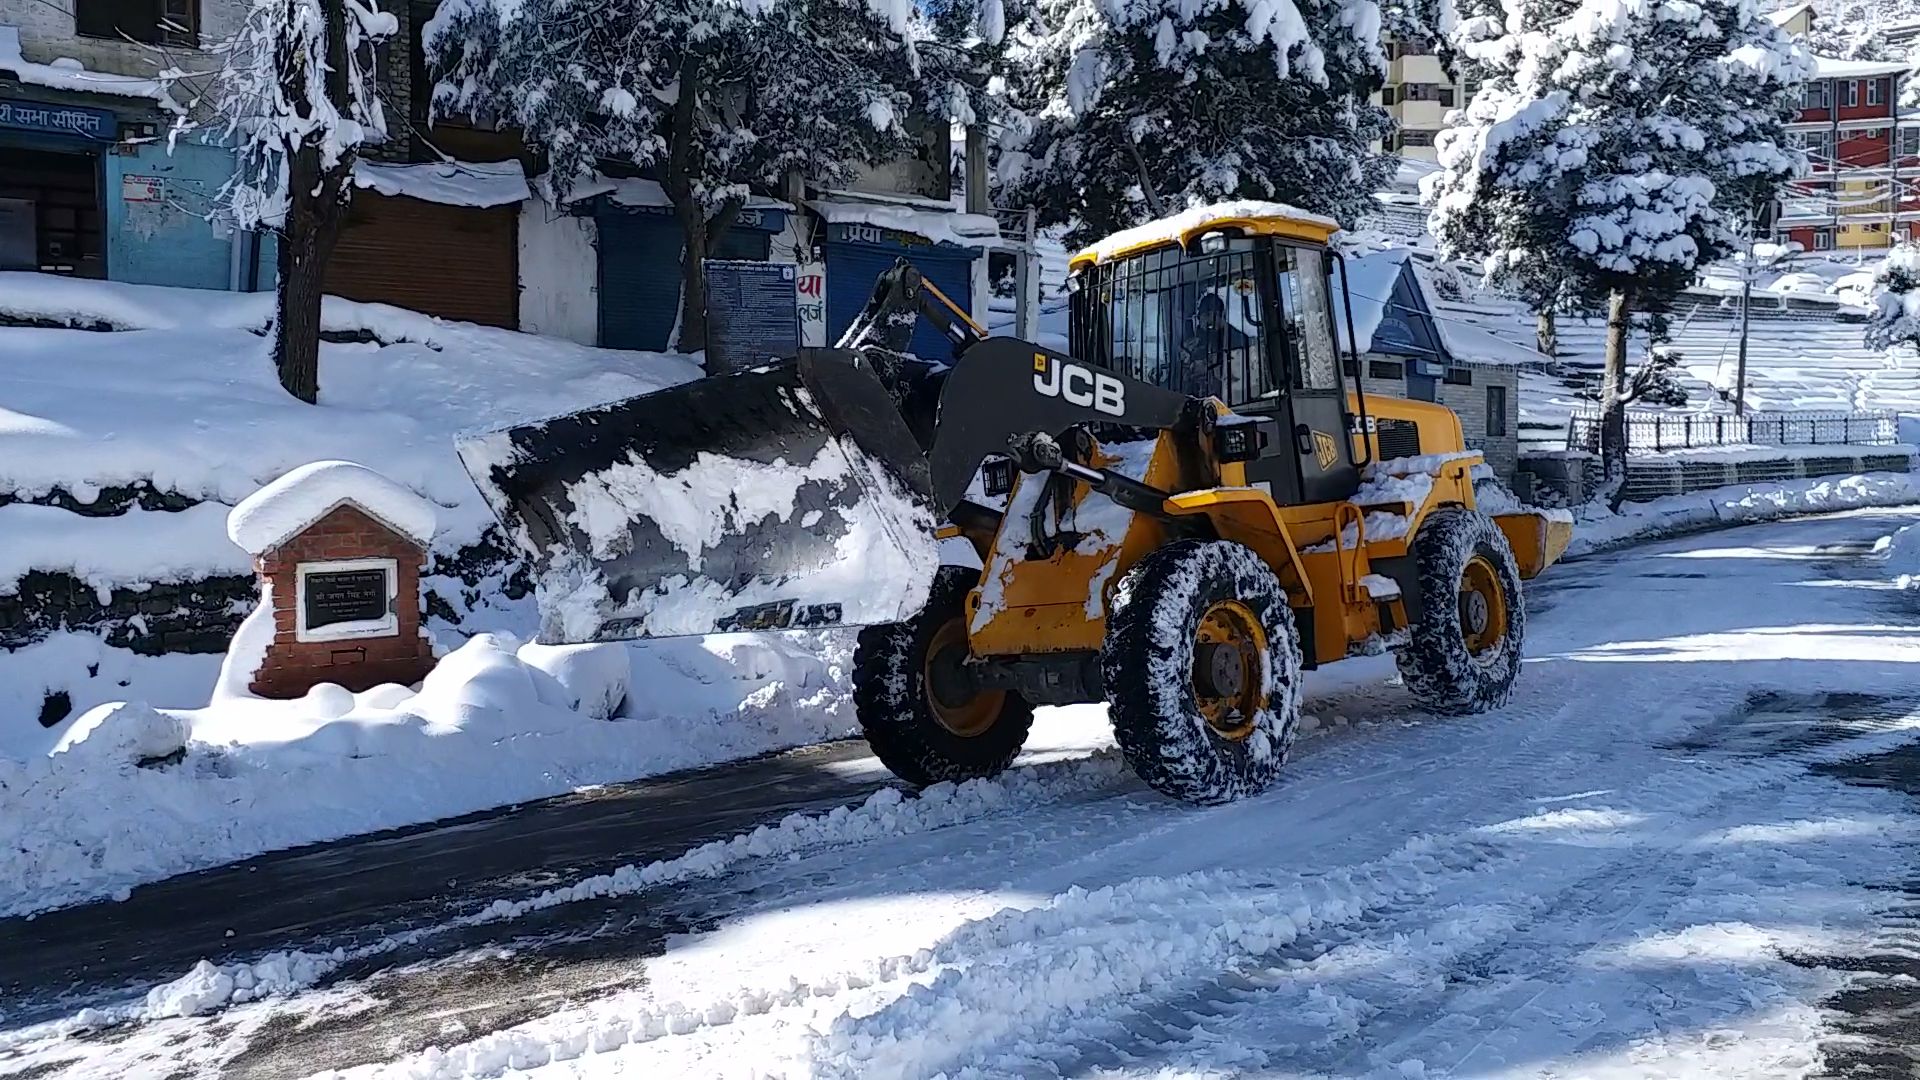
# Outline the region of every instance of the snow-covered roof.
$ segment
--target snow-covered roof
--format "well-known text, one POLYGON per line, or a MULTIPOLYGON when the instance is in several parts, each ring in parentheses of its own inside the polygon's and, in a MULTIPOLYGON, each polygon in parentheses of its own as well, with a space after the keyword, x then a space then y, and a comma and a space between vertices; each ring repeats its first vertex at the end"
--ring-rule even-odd
MULTIPOLYGON (((1344 261, 1347 276, 1346 291, 1351 309, 1355 352, 1364 353, 1372 351, 1374 335, 1383 320, 1395 286, 1410 255, 1406 248, 1382 251, 1344 261)), ((1346 336, 1347 328, 1345 319, 1336 319, 1336 328, 1343 340, 1346 336)))
POLYGON ((977 248, 997 242, 1000 238, 997 221, 989 215, 975 214, 902 202, 874 202, 852 199, 822 199, 810 200, 808 205, 817 212, 830 224, 861 224, 916 234, 934 242, 977 248))
POLYGON ((79 60, 63 57, 45 64, 26 61, 22 55, 18 27, 0 25, 0 74, 10 75, 22 83, 53 89, 147 99, 174 113, 185 111, 157 80, 87 70, 79 60))
POLYGON ((1435 313, 1434 324, 1445 348, 1453 362, 1466 365, 1499 366, 1530 366, 1551 363, 1551 358, 1522 343, 1500 335, 1479 325, 1454 317, 1443 310, 1435 313))
POLYGON ((1183 244, 1193 235, 1224 225, 1282 222, 1306 227, 1324 241, 1339 227, 1336 221, 1286 204, 1253 200, 1238 200, 1188 208, 1178 213, 1112 234, 1075 255, 1072 264, 1100 263, 1148 248, 1174 243, 1183 244))
POLYGON ((1813 77, 1818 79, 1870 77, 1906 73, 1909 64, 1903 61, 1880 61, 1848 60, 1816 55, 1813 77))
POLYGON ((526 200, 531 194, 522 164, 517 160, 486 163, 473 163, 450 161, 403 165, 391 165, 360 161, 354 163, 354 185, 388 196, 404 196, 426 202, 452 206, 489 207, 511 204, 526 200))
MULTIPOLYGON (((633 207, 670 208, 673 204, 659 181, 645 178, 612 178, 596 174, 592 179, 574 187, 568 196, 569 203, 603 195, 617 205, 633 207)), ((781 200, 750 193, 744 205, 749 209, 767 209, 792 210, 791 205, 781 200)))
POLYGON ((409 489, 367 467, 352 462, 335 460, 315 462, 297 467, 238 503, 227 518, 228 538, 255 557, 279 545, 344 503, 356 506, 397 533, 424 546, 430 542, 438 526, 434 505, 409 489))
POLYGON ((1783 27, 1803 13, 1810 12, 1814 6, 1810 3, 1800 3, 1767 13, 1765 17, 1775 25, 1783 27))

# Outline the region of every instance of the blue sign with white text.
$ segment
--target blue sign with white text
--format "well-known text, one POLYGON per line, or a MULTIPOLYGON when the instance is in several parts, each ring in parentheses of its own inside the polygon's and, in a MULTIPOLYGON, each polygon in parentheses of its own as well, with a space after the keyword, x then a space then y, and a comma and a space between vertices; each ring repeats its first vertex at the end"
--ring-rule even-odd
POLYGON ((113 141, 117 133, 116 114, 106 110, 78 106, 0 99, 0 129, 19 130, 103 141, 113 141))

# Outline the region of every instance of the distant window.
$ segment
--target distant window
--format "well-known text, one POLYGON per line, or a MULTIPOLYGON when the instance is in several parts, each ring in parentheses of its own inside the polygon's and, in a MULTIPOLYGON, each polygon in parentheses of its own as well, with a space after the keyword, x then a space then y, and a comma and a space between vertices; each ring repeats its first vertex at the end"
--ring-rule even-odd
POLYGON ((1827 81, 1810 81, 1802 87, 1802 109, 1823 110, 1829 107, 1831 82, 1827 81))
POLYGON ((1404 364, 1397 362, 1375 360, 1368 363, 1368 374, 1370 378, 1382 380, 1402 380, 1405 376, 1404 364))
POLYGON ((1486 386, 1487 402, 1486 434, 1490 437, 1506 436, 1507 432, 1507 387, 1498 385, 1486 386))
POLYGON ((1450 107, 1453 103, 1453 91, 1452 87, 1434 83, 1406 83, 1401 88, 1401 101, 1428 101, 1439 102, 1450 107))
POLYGON ((1845 85, 1845 104, 1849 107, 1857 106, 1859 102, 1859 80, 1846 80, 1845 85))
POLYGON ((1443 381, 1448 385, 1473 385, 1472 370, 1467 368, 1448 367, 1445 372, 1443 381))
POLYGON ((1431 130, 1410 129, 1402 131, 1400 138, 1401 145, 1416 147, 1430 147, 1434 145, 1436 132, 1431 130))
POLYGON ((1400 87, 1396 85, 1387 85, 1382 90, 1382 104, 1389 107, 1396 105, 1399 98, 1400 87))
POLYGON ((1877 105, 1882 103, 1884 90, 1884 80, 1875 79, 1867 82, 1867 101, 1869 105, 1877 105))
POLYGON ((75 14, 76 32, 82 36, 115 39, 128 39, 147 44, 198 47, 199 7, 197 0, 76 0, 75 14))
POLYGON ((1834 245, 1834 237, 1831 229, 1821 229, 1814 232, 1815 249, 1823 251, 1832 249, 1834 245))
POLYGON ((1920 155, 1920 127, 1904 127, 1899 129, 1899 152, 1902 157, 1920 155))

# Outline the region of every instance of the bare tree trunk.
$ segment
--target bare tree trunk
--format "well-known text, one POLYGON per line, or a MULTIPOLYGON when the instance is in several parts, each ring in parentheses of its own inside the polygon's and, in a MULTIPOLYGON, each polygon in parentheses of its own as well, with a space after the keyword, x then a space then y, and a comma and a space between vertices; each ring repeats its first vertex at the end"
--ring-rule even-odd
POLYGON ((1541 307, 1536 316, 1536 343, 1537 351, 1551 358, 1557 358, 1557 325, 1556 314, 1551 305, 1541 307))
POLYGON ((1611 508, 1617 509, 1623 498, 1627 466, 1626 404, 1625 395, 1625 364, 1631 313, 1631 298, 1625 289, 1616 288, 1610 291, 1601 394, 1601 449, 1605 480, 1601 491, 1611 508))
POLYGON ((681 262, 682 284, 676 333, 667 346, 684 351, 704 350, 707 343, 707 306, 703 264, 709 253, 710 236, 705 209, 695 200, 693 189, 693 156, 698 138, 697 111, 702 88, 700 59, 691 53, 684 58, 679 75, 678 92, 670 117, 669 146, 663 185, 681 230, 683 243, 681 262))
MULTIPOLYGON (((317 402, 319 389, 318 360, 325 269, 342 227, 351 193, 351 175, 355 156, 349 148, 332 168, 323 169, 318 145, 310 140, 291 153, 288 164, 287 214, 277 253, 276 311, 272 356, 280 383, 291 395, 310 404, 317 402)), ((328 49, 327 95, 343 114, 350 105, 347 70, 344 0, 325 0, 328 49)), ((281 83, 294 101, 304 89, 303 67, 308 58, 288 47, 280 52, 281 83)))

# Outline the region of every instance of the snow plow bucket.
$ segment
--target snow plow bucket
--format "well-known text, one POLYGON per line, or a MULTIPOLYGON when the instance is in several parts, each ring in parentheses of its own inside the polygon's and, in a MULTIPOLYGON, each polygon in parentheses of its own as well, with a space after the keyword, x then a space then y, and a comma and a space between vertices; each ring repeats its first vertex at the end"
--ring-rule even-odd
POLYGON ((1508 539, 1523 579, 1531 579, 1558 560, 1570 543, 1572 536, 1572 516, 1565 512, 1529 510, 1495 515, 1494 521, 1508 539))
POLYGON ((459 454, 490 506, 531 561, 540 603, 542 642, 570 643, 893 622, 912 616, 924 604, 938 563, 927 460, 885 387, 855 351, 809 350, 792 362, 704 379, 583 411, 460 439, 459 454))

